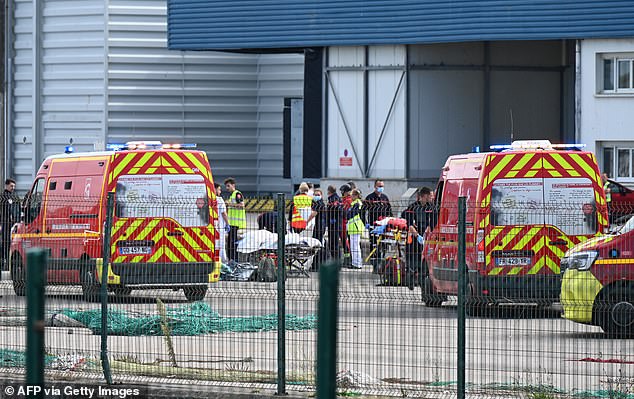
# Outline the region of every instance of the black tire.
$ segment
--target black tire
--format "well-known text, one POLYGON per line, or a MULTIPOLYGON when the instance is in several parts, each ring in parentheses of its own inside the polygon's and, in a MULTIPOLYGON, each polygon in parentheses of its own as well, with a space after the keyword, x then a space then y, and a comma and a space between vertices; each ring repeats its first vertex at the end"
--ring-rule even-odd
POLYGON ((21 256, 17 253, 12 256, 11 260, 10 271, 13 284, 13 288, 16 296, 26 296, 26 280, 25 276, 24 263, 21 256))
POLYGON ((96 278, 96 272, 95 268, 88 265, 87 260, 80 270, 80 278, 82 290, 83 297, 85 301, 92 302, 97 302, 100 298, 100 284, 97 283, 96 278))
POLYGON ((605 333, 612 337, 619 338, 626 338, 634 336, 634 291, 623 288, 618 288, 611 291, 605 296, 603 310, 601 317, 601 326, 605 333))
POLYGON ((204 299, 206 295, 208 289, 208 285, 199 285, 195 286, 188 286, 183 288, 184 294, 188 301, 194 302, 195 301, 200 301, 204 299))
POLYGON ((422 300, 426 306, 432 308, 436 308, 441 307, 443 302, 447 300, 447 295, 434 292, 433 287, 431 280, 429 276, 425 276, 423 283, 422 291, 422 300))

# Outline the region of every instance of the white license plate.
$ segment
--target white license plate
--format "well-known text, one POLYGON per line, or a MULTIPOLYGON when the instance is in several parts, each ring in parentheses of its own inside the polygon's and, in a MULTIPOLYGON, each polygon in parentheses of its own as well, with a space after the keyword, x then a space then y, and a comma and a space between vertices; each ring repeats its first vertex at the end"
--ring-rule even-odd
POLYGON ((118 252, 122 255, 138 255, 151 254, 152 252, 152 248, 150 247, 120 247, 118 252))
POLYGON ((499 266, 519 266, 530 265, 531 263, 531 258, 529 257, 511 257, 509 258, 496 258, 496 265, 499 266))

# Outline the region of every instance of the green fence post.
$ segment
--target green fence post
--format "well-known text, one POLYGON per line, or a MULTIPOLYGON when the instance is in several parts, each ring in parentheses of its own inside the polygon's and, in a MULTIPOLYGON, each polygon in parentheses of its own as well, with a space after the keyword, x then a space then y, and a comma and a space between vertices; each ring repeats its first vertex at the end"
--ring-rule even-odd
MULTIPOLYGON (((41 249, 32 249, 27 252, 26 280, 27 304, 26 353, 26 384, 29 386, 38 386, 43 389, 44 385, 44 313, 44 299, 46 280, 46 271, 47 255, 45 251, 41 249)), ((35 397, 43 397, 43 390, 41 390, 35 397)))
POLYGON ((104 228, 101 276, 101 353, 101 360, 105 382, 110 385, 113 383, 111 374, 111 370, 108 355, 108 294, 107 290, 108 280, 108 274, 110 258, 111 235, 114 205, 114 192, 109 192, 107 196, 106 218, 104 228))
POLYGON ((286 395, 286 365, 285 336, 286 330, 285 321, 285 280, 286 276, 285 261, 285 234, 286 230, 285 211, 285 197, 283 193, 277 193, 277 232, 278 236, 277 255, 277 301, 278 315, 277 319, 278 323, 277 332, 277 359, 278 363, 277 382, 277 390, 276 395, 286 395))
POLYGON ((457 343, 457 399, 464 399, 466 394, 466 375, 465 371, 466 365, 466 314, 465 309, 467 282, 466 257, 466 197, 459 197, 458 202, 458 286, 457 343))
POLYGON ((318 315, 317 358, 317 397, 320 399, 332 399, 336 398, 336 370, 337 336, 338 302, 339 270, 341 266, 339 262, 328 262, 320 267, 319 272, 319 292, 318 315))

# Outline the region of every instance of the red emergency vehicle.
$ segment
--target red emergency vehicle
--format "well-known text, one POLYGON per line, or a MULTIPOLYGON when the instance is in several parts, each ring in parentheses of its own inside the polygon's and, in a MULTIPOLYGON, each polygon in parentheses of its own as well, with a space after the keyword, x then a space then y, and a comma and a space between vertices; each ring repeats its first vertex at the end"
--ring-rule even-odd
POLYGON ((439 306, 448 295, 457 295, 458 267, 458 197, 466 196, 466 257, 469 285, 467 307, 469 313, 478 313, 483 306, 509 301, 548 305, 558 300, 560 289, 560 260, 568 249, 606 230, 608 226, 607 207, 595 156, 591 152, 559 148, 546 140, 532 141, 517 141, 494 152, 465 154, 450 156, 442 170, 436 190, 435 202, 438 212, 438 222, 426 243, 423 256, 428 273, 423 285, 423 296, 427 306, 439 306))
POLYGON ((107 272, 108 290, 120 295, 128 295, 134 289, 170 288, 183 290, 188 300, 199 300, 205 297, 209 283, 219 281, 221 264, 214 244, 218 236, 213 224, 217 217, 213 179, 206 153, 180 145, 134 142, 119 147, 118 151, 110 151, 54 155, 45 159, 24 202, 24 220, 14 228, 10 258, 10 270, 16 295, 25 296, 25 251, 32 247, 46 248, 49 252, 48 285, 80 284, 87 301, 98 298, 103 268, 104 227, 107 219, 107 193, 115 192, 116 205, 113 211, 107 272))

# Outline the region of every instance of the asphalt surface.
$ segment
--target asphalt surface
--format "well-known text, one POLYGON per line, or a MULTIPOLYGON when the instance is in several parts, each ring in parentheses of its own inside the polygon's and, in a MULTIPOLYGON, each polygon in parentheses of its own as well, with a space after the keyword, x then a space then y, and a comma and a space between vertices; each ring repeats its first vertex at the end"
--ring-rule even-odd
MULTIPOLYGON (((438 308, 427 308, 420 301, 420 289, 381 286, 378 276, 366 268, 362 270, 342 270, 340 283, 337 364, 342 389, 369 397, 373 395, 451 397, 455 394, 457 358, 457 317, 455 297, 438 308)), ((561 318, 561 309, 557 305, 543 310, 527 305, 504 306, 494 313, 467 320, 466 372, 472 397, 508 396, 508 392, 524 391, 519 387, 548 387, 554 391, 569 393, 595 392, 618 386, 633 388, 634 384, 634 340, 607 339, 598 327, 577 324, 561 318)), ((170 358, 166 340, 160 336, 109 336, 108 341, 109 354, 118 366, 114 373, 114 379, 124 384, 139 384, 146 387, 183 386, 175 393, 187 397, 203 392, 205 397, 228 394, 258 396, 275 394, 278 349, 276 331, 228 332, 195 336, 172 336, 172 345, 179 370, 202 369, 206 372, 194 378, 194 386, 175 369, 170 369, 170 358), (233 383, 201 382, 223 379, 233 379, 233 383), (237 382, 245 375, 251 376, 248 383, 237 382)), ((277 283, 222 281, 211 286, 204 301, 222 318, 257 318, 278 313, 277 283)), ((287 331, 286 350, 287 392, 300 397, 314 392, 313 382, 315 375, 317 329, 287 331)), ((46 329, 46 352, 66 356, 79 355, 88 359, 99 359, 101 339, 86 328, 51 327, 46 329)), ((18 322, 25 313, 26 300, 13 294, 11 282, 3 279, 0 283, 0 329, 2 348, 25 350, 25 327, 18 322)), ((189 304, 180 290, 133 291, 131 297, 122 299, 111 296, 111 309, 134 315, 157 314, 157 296, 169 307, 185 307, 189 304)), ((309 272, 310 277, 290 276, 286 282, 286 313, 303 317, 317 314, 319 285, 317 273, 309 272)), ((99 309, 99 304, 84 302, 79 287, 47 287, 46 302, 47 316, 66 309, 77 310, 99 309)), ((65 370, 61 373, 68 378, 102 379, 99 373, 65 370)), ((0 371, 5 374, 16 370, 5 368, 0 371)))

